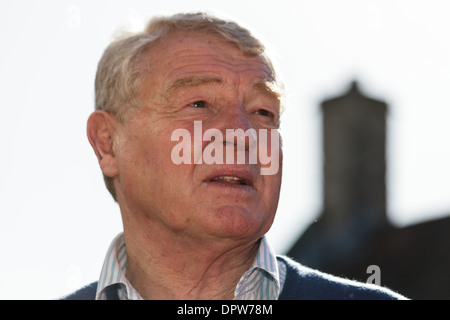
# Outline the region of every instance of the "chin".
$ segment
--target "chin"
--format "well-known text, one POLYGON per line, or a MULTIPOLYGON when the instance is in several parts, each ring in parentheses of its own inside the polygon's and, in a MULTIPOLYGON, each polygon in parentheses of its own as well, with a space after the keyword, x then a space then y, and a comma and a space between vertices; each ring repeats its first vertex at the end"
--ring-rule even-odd
POLYGON ((210 211, 207 221, 208 227, 210 231, 222 237, 235 238, 253 238, 258 239, 267 232, 271 225, 272 220, 267 213, 265 213, 257 209, 252 210, 234 205, 227 205, 213 210, 212 216, 210 211))

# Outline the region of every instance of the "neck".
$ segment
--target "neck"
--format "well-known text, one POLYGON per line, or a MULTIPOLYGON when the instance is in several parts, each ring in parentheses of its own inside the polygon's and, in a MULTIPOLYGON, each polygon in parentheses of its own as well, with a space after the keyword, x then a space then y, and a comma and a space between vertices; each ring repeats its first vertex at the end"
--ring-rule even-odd
POLYGON ((183 234, 160 232, 161 228, 156 228, 140 223, 138 227, 129 229, 125 227, 125 237, 128 258, 127 275, 128 280, 144 299, 166 300, 215 299, 233 299, 236 286, 243 273, 249 269, 256 255, 259 245, 259 239, 251 241, 247 240, 211 239, 201 241, 183 234))

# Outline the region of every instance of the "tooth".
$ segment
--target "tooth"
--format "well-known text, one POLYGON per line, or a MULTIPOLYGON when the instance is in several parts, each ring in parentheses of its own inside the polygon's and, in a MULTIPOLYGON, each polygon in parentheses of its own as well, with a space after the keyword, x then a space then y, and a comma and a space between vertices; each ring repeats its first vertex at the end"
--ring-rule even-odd
POLYGON ((232 180, 236 181, 240 181, 244 182, 243 180, 237 177, 233 176, 220 176, 214 179, 214 181, 224 180, 227 181, 232 181, 232 180))
POLYGON ((241 180, 239 178, 232 176, 226 176, 222 178, 224 178, 224 180, 241 180))

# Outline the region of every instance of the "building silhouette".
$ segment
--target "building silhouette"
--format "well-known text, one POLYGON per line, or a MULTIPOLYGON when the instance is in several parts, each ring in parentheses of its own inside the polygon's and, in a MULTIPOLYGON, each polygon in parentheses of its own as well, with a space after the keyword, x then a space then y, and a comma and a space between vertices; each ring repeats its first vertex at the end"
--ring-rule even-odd
POLYGON ((368 97, 361 93, 356 82, 352 82, 348 92, 342 96, 327 100, 321 104, 323 125, 323 210, 321 215, 301 236, 287 254, 308 266, 337 275, 366 282, 370 276, 370 266, 378 266, 380 271, 380 284, 399 292, 412 299, 450 299, 450 217, 418 224, 402 228, 391 226, 387 218, 386 199, 386 140, 388 107, 386 103, 368 97))

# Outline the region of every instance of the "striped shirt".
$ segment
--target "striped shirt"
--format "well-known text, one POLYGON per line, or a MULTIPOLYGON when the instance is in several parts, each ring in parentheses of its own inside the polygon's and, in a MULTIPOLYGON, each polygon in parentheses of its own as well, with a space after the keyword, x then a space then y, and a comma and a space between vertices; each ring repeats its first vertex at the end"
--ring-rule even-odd
MULTIPOLYGON (((286 276, 286 265, 281 261, 277 260, 275 255, 266 238, 262 237, 257 254, 250 268, 241 277, 235 289, 235 300, 277 300, 284 284, 286 276)), ((112 242, 107 252, 98 283, 96 298, 98 300, 108 300, 108 293, 114 290, 114 294, 121 300, 144 300, 133 287, 126 277, 127 258, 126 247, 123 233, 120 233, 112 242)))

